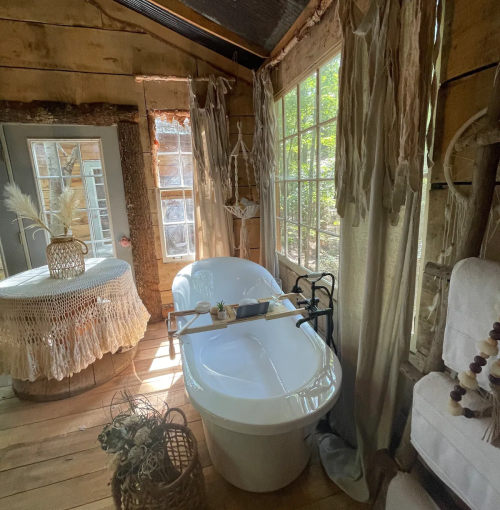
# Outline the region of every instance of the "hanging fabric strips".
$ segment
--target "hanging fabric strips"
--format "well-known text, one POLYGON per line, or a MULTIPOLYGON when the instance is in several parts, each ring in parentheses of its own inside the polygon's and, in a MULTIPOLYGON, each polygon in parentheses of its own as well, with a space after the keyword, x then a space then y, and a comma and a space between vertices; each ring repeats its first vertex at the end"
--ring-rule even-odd
POLYGON ((225 201, 231 196, 231 185, 229 173, 229 140, 225 101, 225 96, 231 88, 227 80, 221 77, 216 78, 212 74, 209 78, 205 107, 201 108, 196 97, 193 80, 189 82, 189 100, 191 123, 193 154, 196 165, 194 180, 196 211, 195 221, 196 225, 196 259, 221 256, 232 256, 234 242, 232 217, 224 208, 225 201))
POLYGON ((274 107, 274 95, 269 70, 265 69, 254 75, 253 86, 254 84, 253 99, 255 118, 255 123, 252 154, 252 161, 254 168, 255 178, 259 195, 261 208, 260 223, 260 262, 274 277, 278 277, 279 271, 276 249, 277 236, 276 229, 275 181, 276 159, 275 145, 276 127, 276 121, 274 107))

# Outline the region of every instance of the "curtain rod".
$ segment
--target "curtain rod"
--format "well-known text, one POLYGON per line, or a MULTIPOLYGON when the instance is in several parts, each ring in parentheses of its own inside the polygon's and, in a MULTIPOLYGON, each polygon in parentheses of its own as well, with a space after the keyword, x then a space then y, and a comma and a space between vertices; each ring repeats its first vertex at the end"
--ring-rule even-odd
MULTIPOLYGON (((191 79, 192 81, 199 82, 208 82, 210 77, 195 77, 191 78, 187 77, 172 76, 156 75, 137 75, 134 77, 136 82, 152 81, 156 81, 187 82, 191 79)), ((235 78, 224 78, 230 83, 235 83, 235 78)))

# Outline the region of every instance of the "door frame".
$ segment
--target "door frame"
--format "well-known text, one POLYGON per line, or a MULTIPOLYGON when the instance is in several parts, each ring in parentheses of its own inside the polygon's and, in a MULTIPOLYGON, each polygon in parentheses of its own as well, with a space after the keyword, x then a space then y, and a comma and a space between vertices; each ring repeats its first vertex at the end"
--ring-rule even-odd
POLYGON ((162 318, 162 307, 159 286, 159 276, 155 250, 153 223, 150 209, 139 126, 139 115, 137 105, 121 105, 105 103, 84 103, 77 105, 69 103, 46 101, 34 101, 29 103, 14 101, 0 101, 0 123, 43 124, 63 124, 101 126, 117 126, 120 155, 133 258, 138 293, 151 316, 150 322, 159 322, 162 318))

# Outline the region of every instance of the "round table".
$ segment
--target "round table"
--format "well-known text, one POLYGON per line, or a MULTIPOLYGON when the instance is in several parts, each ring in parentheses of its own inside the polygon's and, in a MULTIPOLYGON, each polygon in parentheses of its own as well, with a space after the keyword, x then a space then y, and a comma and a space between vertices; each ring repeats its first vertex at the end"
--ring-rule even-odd
POLYGON ((68 397, 87 390, 110 379, 129 364, 134 357, 137 343, 143 336, 150 316, 137 293, 130 266, 126 262, 115 259, 86 259, 86 273, 70 279, 52 279, 46 266, 24 272, 0 282, 0 371, 12 375, 14 390, 19 396, 36 400, 51 400, 68 397))

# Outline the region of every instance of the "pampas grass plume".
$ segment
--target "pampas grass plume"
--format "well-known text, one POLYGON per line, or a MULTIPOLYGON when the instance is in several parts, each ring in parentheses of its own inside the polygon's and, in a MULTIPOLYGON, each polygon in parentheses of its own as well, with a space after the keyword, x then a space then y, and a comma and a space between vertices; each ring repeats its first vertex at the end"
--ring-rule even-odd
POLYGON ((59 211, 53 214, 61 221, 64 228, 64 235, 68 235, 67 234, 76 218, 77 209, 80 202, 76 197, 74 190, 68 187, 67 186, 59 197, 58 202, 58 207, 59 211))
POLYGON ((52 237, 52 234, 45 221, 42 211, 38 212, 31 197, 23 193, 15 183, 8 183, 4 189, 4 202, 8 210, 16 214, 23 219, 33 222, 24 228, 27 229, 38 227, 33 233, 33 237, 38 230, 43 229, 47 231, 52 237))

